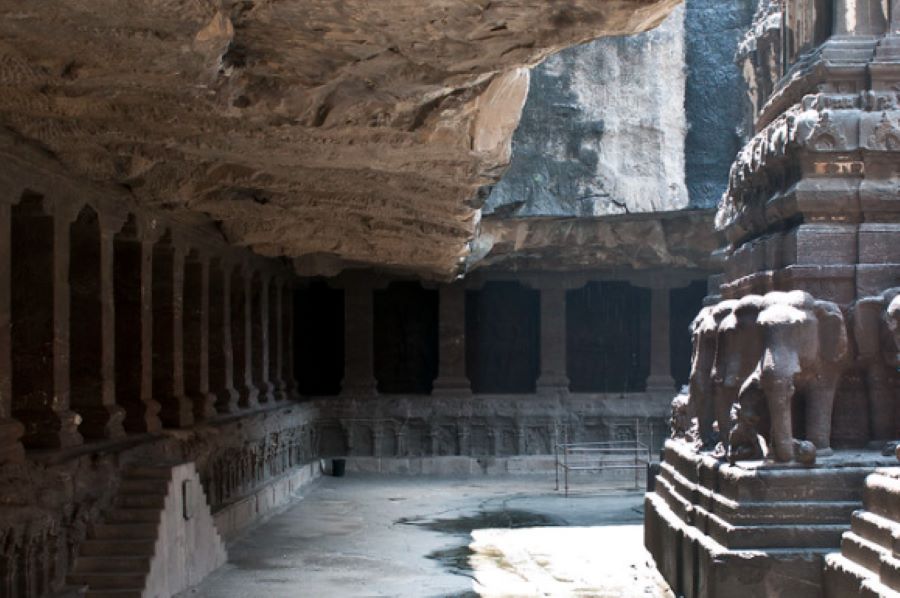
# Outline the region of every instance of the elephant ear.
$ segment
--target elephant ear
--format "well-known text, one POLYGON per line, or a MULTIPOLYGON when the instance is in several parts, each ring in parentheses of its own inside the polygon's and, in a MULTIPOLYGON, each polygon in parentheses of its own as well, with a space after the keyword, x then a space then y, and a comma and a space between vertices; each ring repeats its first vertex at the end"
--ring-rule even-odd
POLYGON ((826 363, 837 363, 845 359, 848 353, 848 340, 844 317, 841 310, 836 304, 826 301, 815 301, 814 309, 818 322, 820 355, 826 363))

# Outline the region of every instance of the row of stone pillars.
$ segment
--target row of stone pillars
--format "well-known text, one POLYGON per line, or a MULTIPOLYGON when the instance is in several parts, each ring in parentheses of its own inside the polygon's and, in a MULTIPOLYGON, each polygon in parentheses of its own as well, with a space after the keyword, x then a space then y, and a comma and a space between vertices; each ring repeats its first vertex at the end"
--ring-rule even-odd
MULTIPOLYGON (((373 335, 374 325, 373 290, 387 283, 368 276, 344 276, 339 284, 345 290, 345 358, 342 394, 365 397, 375 395, 377 382, 374 374, 373 335)), ((568 390, 566 344, 566 290, 586 285, 586 280, 573 279, 568 282, 557 277, 523 281, 540 292, 540 372, 537 382, 538 393, 551 393, 568 390)), ((465 310, 466 306, 465 291, 475 285, 462 282, 439 286, 439 357, 438 376, 434 382, 432 394, 456 396, 471 394, 471 387, 466 370, 465 310)), ((650 374, 647 380, 647 391, 673 391, 675 384, 670 367, 670 322, 669 287, 654 283, 651 287, 651 349, 650 374)))
POLYGON ((87 203, 48 199, 36 194, 26 193, 0 201, 0 461, 19 461, 25 448, 55 449, 76 446, 86 441, 113 440, 127 433, 157 433, 162 426, 182 428, 221 413, 229 413, 285 398, 294 391, 292 331, 293 293, 290 274, 276 265, 184 226, 168 225, 133 214, 111 213, 87 203))

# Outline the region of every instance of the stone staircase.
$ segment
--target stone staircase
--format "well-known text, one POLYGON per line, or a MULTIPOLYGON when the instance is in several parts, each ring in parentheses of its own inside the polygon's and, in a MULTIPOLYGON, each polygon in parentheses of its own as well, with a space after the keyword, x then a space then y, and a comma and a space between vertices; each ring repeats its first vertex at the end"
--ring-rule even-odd
POLYGON ((827 598, 900 598, 900 468, 877 470, 867 478, 864 493, 864 509, 855 511, 852 517, 851 530, 844 534, 841 541, 841 552, 832 554, 826 558, 825 585, 827 598))
POLYGON ((141 598, 154 554, 159 531, 159 526, 171 478, 171 467, 138 466, 128 469, 124 474, 116 500, 116 504, 104 523, 95 525, 80 548, 77 559, 67 581, 68 585, 85 586, 89 588, 85 596, 91 598, 141 598))

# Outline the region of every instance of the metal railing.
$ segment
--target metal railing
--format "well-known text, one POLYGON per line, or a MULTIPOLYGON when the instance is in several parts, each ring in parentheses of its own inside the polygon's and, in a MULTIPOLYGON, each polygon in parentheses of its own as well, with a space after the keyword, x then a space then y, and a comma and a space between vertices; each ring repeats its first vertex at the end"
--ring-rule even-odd
POLYGON ((556 443, 555 450, 556 491, 560 491, 560 478, 562 474, 565 497, 569 495, 569 472, 596 472, 634 470, 634 489, 640 489, 642 472, 646 472, 650 461, 650 447, 638 440, 615 441, 579 443, 556 443))

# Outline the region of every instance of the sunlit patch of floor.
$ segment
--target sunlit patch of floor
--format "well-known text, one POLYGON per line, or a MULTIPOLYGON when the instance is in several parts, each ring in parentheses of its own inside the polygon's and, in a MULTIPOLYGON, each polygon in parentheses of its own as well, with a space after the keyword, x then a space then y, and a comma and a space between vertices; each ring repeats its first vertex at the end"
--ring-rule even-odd
POLYGON ((554 490, 555 478, 543 474, 498 477, 436 478, 350 474, 342 478, 325 477, 307 491, 306 497, 228 545, 228 563, 196 587, 187 590, 181 598, 331 598, 399 597, 430 598, 493 596, 589 596, 601 598, 671 597, 648 564, 641 533, 643 493, 632 489, 600 488, 581 479, 569 498, 554 490))
POLYGON ((623 526, 496 529, 474 530, 469 562, 475 578, 474 591, 485 597, 575 596, 611 598, 671 598, 675 597, 660 577, 642 544, 642 528, 638 525, 623 526))

